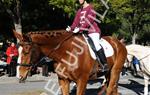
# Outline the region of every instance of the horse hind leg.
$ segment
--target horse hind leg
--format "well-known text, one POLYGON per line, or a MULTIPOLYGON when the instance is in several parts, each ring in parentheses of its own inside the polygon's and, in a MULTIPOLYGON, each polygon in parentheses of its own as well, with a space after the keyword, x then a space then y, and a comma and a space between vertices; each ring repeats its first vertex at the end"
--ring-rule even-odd
POLYGON ((70 84, 69 86, 70 82, 70 81, 66 79, 59 78, 58 80, 61 88, 62 94, 63 95, 69 95, 69 94, 70 84))
POLYGON ((120 71, 121 70, 112 70, 111 75, 110 81, 109 82, 108 87, 106 91, 106 95, 119 95, 117 88, 118 90, 118 83, 117 85, 119 78, 120 73, 119 75, 120 71))
POLYGON ((108 87, 106 91, 106 95, 119 95, 118 90, 118 83, 120 75, 120 73, 125 62, 127 54, 127 52, 126 48, 122 45, 121 44, 117 47, 115 47, 119 49, 116 50, 116 56, 114 60, 114 63, 112 67, 110 75, 110 79, 108 87))
POLYGON ((148 86, 149 80, 148 76, 144 74, 144 95, 148 95, 148 86))
POLYGON ((118 83, 120 75, 120 73, 122 69, 123 65, 125 61, 125 57, 123 58, 121 58, 116 61, 116 64, 115 62, 111 70, 110 75, 110 79, 107 90, 106 91, 106 95, 119 95, 118 90, 118 83))

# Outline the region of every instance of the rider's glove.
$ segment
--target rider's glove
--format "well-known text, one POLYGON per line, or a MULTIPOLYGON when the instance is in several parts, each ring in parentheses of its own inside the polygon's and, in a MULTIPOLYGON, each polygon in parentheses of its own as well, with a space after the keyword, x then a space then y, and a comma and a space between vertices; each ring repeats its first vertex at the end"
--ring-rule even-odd
POLYGON ((71 31, 71 27, 69 25, 66 29, 67 32, 70 32, 71 31))
POLYGON ((77 33, 81 30, 80 29, 76 27, 73 32, 73 33, 77 33))

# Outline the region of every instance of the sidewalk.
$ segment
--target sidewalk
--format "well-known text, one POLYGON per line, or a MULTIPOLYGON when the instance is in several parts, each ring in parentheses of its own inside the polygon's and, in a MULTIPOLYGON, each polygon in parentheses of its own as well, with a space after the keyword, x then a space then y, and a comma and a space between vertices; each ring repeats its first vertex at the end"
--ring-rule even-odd
MULTIPOLYGON (((30 76, 27 77, 26 82, 39 82, 37 81, 43 82, 41 81, 45 82, 49 80, 50 78, 51 80, 51 76, 55 77, 53 76, 57 77, 57 75, 52 74, 52 75, 48 77, 42 76, 42 74, 36 74, 30 77, 30 76)), ((0 84, 10 83, 14 83, 19 82, 18 78, 14 76, 15 77, 8 77, 7 73, 6 75, 1 76, 0 79, 0 84)))

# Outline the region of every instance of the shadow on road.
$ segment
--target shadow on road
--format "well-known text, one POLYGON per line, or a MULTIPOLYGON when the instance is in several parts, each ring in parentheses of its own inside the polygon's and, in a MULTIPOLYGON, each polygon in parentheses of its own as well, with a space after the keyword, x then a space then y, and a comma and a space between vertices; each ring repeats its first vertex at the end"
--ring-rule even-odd
MULTIPOLYGON (((130 80, 130 84, 123 84, 119 83, 119 86, 129 89, 135 92, 136 94, 137 95, 141 95, 142 94, 143 95, 144 91, 143 93, 144 89, 144 85, 139 83, 139 82, 136 81, 131 79, 128 79, 129 82, 130 80)), ((143 81, 144 83, 144 80, 143 81)), ((150 85, 149 84, 149 86, 150 86, 150 85)), ((149 89, 150 91, 150 88, 149 89)))
MULTIPOLYGON (((86 89, 85 94, 86 95, 97 95, 97 94, 100 90, 101 89, 101 85, 99 85, 94 87, 90 88, 92 87, 86 89)), ((99 82, 102 83, 103 81, 103 79, 95 79, 97 80, 92 80, 88 81, 88 85, 92 85, 99 82)), ((76 87, 74 85, 74 87, 71 91, 70 95, 76 95, 76 87)))

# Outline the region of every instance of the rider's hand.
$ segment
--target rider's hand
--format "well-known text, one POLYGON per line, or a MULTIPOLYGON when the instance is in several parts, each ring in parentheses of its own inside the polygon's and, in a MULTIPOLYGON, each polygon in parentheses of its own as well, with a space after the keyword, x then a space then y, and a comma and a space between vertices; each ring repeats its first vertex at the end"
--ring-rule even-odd
POLYGON ((69 25, 66 29, 67 32, 70 32, 71 31, 71 27, 69 25))
POLYGON ((73 32, 74 33, 78 33, 80 29, 76 27, 73 32))

